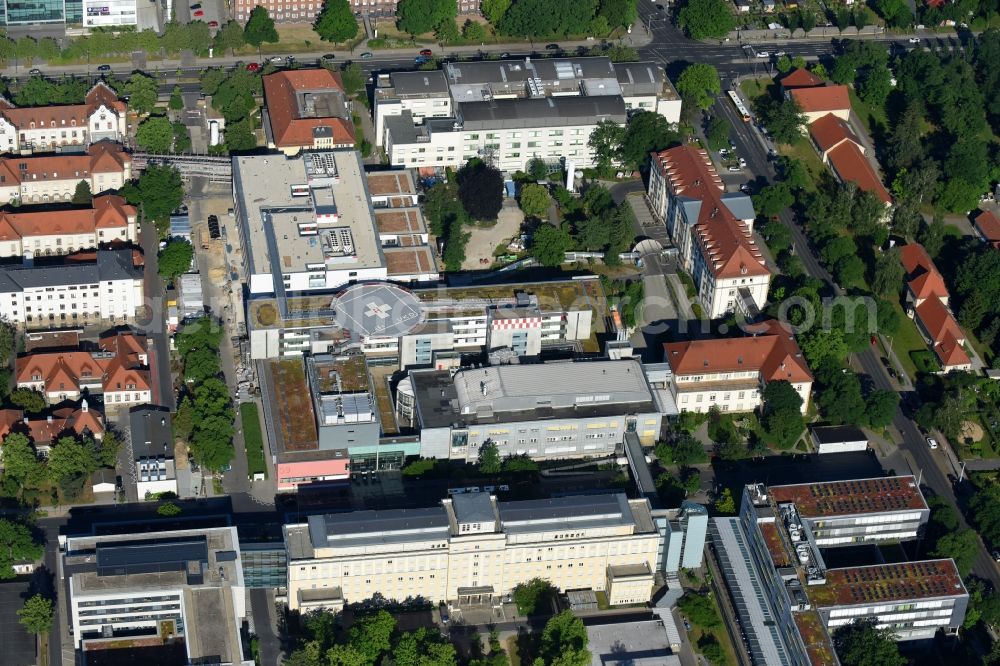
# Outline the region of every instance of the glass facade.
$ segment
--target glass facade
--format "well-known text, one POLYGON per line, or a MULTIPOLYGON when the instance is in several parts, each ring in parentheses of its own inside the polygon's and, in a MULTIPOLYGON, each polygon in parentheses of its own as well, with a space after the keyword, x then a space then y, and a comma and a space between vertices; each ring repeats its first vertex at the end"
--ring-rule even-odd
POLYGON ((280 543, 241 544, 241 555, 245 585, 249 588, 282 588, 287 586, 287 557, 284 544, 280 543))
POLYGON ((82 0, 5 0, 2 19, 4 25, 27 25, 39 23, 60 23, 67 20, 67 13, 75 15, 78 23, 82 14, 82 0))

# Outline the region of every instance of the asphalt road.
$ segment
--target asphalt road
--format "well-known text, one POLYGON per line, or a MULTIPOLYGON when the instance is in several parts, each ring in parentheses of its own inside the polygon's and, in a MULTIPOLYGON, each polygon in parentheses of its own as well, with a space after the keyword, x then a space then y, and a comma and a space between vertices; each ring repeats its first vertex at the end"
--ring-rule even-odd
MULTIPOLYGON (((953 506, 957 506, 954 490, 948 478, 947 458, 943 450, 933 451, 926 445, 924 436, 914 422, 905 416, 901 409, 897 409, 893 424, 899 435, 900 447, 914 474, 921 476, 922 483, 936 495, 946 498, 953 506)), ((731 135, 738 154, 746 159, 749 171, 759 176, 764 175, 769 180, 774 179, 773 163, 768 160, 766 141, 752 125, 742 122, 727 98, 719 97, 712 111, 727 118, 734 129, 731 135)), ((808 274, 831 286, 837 293, 841 293, 829 274, 819 263, 809 244, 801 227, 796 222, 792 213, 786 209, 779 220, 791 230, 796 253, 808 274)), ((876 351, 869 349, 851 356, 851 366, 870 377, 876 388, 896 391, 876 351)), ((981 578, 990 580, 1000 590, 1000 571, 985 547, 981 545, 972 571, 981 578)), ((969 526, 962 517, 962 527, 969 526)))

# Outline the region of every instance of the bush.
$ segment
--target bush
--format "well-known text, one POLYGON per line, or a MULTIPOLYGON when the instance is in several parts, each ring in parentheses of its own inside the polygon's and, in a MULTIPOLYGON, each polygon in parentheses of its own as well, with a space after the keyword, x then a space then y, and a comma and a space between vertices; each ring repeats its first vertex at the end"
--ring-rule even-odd
POLYGON ((426 473, 433 471, 437 463, 437 460, 433 458, 422 458, 412 462, 404 467, 401 472, 403 475, 410 476, 420 476, 426 473))
POLYGON ((513 592, 513 597, 519 613, 526 616, 533 615, 544 609, 544 604, 554 596, 555 590, 548 581, 540 578, 534 578, 526 583, 516 586, 513 592))
POLYGON ((678 607, 693 624, 705 629, 710 629, 721 626, 722 622, 714 603, 707 595, 688 592, 678 602, 678 607))

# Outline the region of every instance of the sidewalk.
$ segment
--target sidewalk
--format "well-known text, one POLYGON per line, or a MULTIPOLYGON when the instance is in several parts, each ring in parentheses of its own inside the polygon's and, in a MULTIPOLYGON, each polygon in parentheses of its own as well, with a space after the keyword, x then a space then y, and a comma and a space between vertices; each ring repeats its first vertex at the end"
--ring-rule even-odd
MULTIPOLYGON (((183 54, 179 57, 156 60, 143 55, 147 60, 146 71, 200 70, 212 66, 225 66, 258 61, 259 57, 254 54, 235 56, 228 55, 210 58, 183 54)), ((437 44, 429 45, 437 57, 455 57, 483 52, 494 53, 508 51, 515 54, 538 52, 541 57, 549 56, 552 52, 546 52, 544 43, 531 41, 508 43, 483 43, 479 45, 441 46, 437 44)), ((95 57, 90 64, 51 65, 34 62, 30 65, 5 63, 0 70, 0 74, 9 77, 27 75, 30 68, 38 68, 48 75, 90 72, 96 73, 101 61, 95 57)), ((342 64, 346 61, 364 63, 360 59, 360 54, 370 50, 366 39, 352 50, 323 49, 300 52, 289 48, 288 53, 294 54, 296 61, 312 63, 325 55, 334 54, 334 64, 342 64)), ((371 50, 373 57, 370 62, 415 58, 422 46, 418 45, 412 47, 371 50)), ((640 48, 649 44, 653 37, 638 26, 634 31, 617 42, 622 45, 640 48)), ((577 48, 601 46, 601 39, 558 42, 566 56, 574 55, 577 48)), ((113 73, 132 72, 134 53, 132 59, 111 65, 113 73)), ((274 55, 265 54, 262 59, 266 60, 274 55)), ((109 56, 109 60, 122 56, 109 56)))

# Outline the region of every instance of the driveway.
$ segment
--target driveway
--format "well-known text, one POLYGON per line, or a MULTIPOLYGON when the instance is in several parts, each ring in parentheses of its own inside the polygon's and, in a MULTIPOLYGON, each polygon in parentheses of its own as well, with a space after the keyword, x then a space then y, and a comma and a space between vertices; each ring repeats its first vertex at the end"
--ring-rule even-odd
POLYGON ((501 244, 505 245, 519 233, 525 217, 514 199, 505 199, 496 224, 489 227, 471 227, 469 240, 466 247, 466 256, 462 266, 462 270, 482 270, 489 267, 493 261, 495 249, 501 244))

